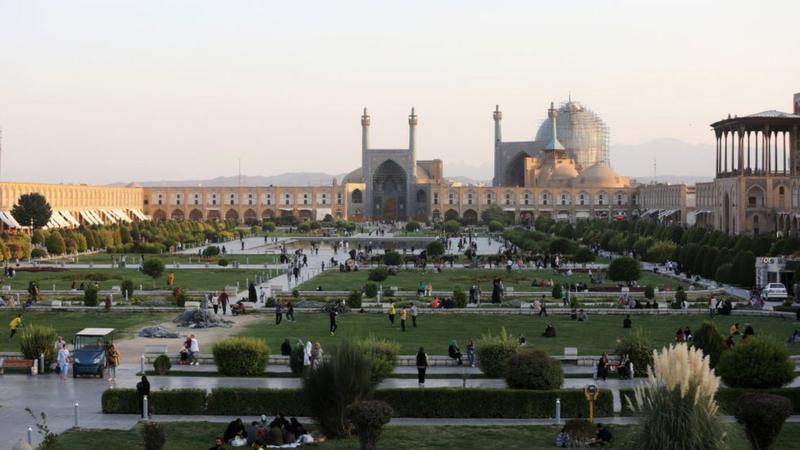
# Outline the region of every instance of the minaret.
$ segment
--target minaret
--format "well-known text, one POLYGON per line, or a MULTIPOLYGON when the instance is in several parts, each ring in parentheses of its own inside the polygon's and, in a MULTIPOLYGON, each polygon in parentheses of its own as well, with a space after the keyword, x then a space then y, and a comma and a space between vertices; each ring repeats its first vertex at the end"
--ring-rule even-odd
POLYGON ((366 152, 369 148, 369 135, 370 117, 368 113, 366 106, 363 110, 363 115, 361 116, 362 134, 362 152, 366 152))
POLYGON ((552 127, 552 135, 551 139, 545 147, 544 150, 557 151, 564 151, 565 149, 562 144, 558 141, 557 134, 557 111, 554 107, 554 103, 552 101, 550 107, 548 111, 548 117, 550 118, 552 127))
POLYGON ((501 160, 500 149, 502 141, 501 130, 502 113, 499 109, 499 105, 496 105, 496 109, 493 113, 493 117, 495 125, 494 154, 494 176, 492 182, 492 186, 499 186, 502 182, 502 174, 500 173, 502 165, 501 160))
POLYGON ((408 116, 409 130, 409 150, 411 158, 411 172, 414 177, 416 176, 416 127, 418 123, 418 117, 415 113, 415 109, 416 108, 412 107, 410 115, 408 116))

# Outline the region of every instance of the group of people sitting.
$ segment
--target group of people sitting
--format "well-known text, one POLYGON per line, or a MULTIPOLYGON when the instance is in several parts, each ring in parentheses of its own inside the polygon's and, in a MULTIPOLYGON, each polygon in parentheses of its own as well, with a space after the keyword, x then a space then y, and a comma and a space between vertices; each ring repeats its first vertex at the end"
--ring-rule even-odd
POLYGON ((571 312, 570 317, 571 320, 584 321, 588 321, 588 316, 584 310, 582 309, 578 310, 574 307, 571 312))
POLYGON ((748 344, 750 337, 755 335, 755 332, 751 324, 746 323, 743 330, 741 330, 739 323, 734 323, 729 330, 729 335, 726 341, 726 346, 731 349, 735 344, 734 336, 741 336, 740 343, 743 344, 748 344))
POLYGON ((676 330, 675 341, 677 343, 685 343, 693 341, 693 334, 690 328, 687 325, 684 329, 678 328, 677 332, 676 330))
POLYGON ((254 449, 261 449, 265 446, 283 446, 287 448, 315 442, 314 438, 296 418, 287 419, 280 413, 271 421, 267 423, 267 416, 262 415, 259 421, 253 421, 250 426, 246 428, 241 418, 234 420, 228 424, 222 437, 216 439, 215 446, 209 450, 219 450, 226 443, 234 447, 240 447, 249 446, 254 449))
POLYGON ((604 352, 597 364, 596 371, 596 376, 605 382, 610 372, 617 372, 620 379, 632 378, 633 372, 633 366, 628 354, 622 354, 618 363, 611 363, 607 352, 604 352))

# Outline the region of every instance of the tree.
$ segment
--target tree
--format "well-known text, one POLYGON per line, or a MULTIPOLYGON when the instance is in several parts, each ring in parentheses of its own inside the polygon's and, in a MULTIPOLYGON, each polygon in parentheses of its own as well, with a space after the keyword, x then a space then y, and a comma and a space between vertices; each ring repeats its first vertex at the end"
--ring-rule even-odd
POLYGON ((436 257, 440 256, 444 254, 445 250, 444 246, 442 242, 437 240, 437 241, 430 242, 426 248, 426 252, 428 257, 436 257))
POLYGON ((408 222, 407 223, 405 227, 405 228, 407 232, 414 232, 418 231, 421 227, 420 223, 412 220, 408 222))
POLYGON ((755 257, 752 251, 747 251, 736 254, 733 264, 733 274, 738 285, 745 287, 752 287, 755 282, 755 257))
POLYGON ((580 247, 575 253, 574 258, 575 262, 583 264, 591 262, 595 260, 596 255, 589 248, 585 247, 580 247))
POLYGON ((497 205, 492 205, 484 209, 481 213, 481 219, 484 224, 489 224, 495 220, 503 225, 507 225, 509 222, 509 217, 501 207, 497 205))
POLYGON ((165 268, 163 261, 160 259, 154 258, 150 258, 144 262, 142 269, 143 273, 153 278, 155 285, 155 280, 160 277, 163 273, 165 268))
POLYGON ((557 238, 550 243, 549 248, 550 253, 555 254, 559 254, 570 253, 572 246, 572 241, 565 238, 557 238))
POLYGON ((609 264, 608 273, 609 278, 614 281, 634 281, 640 278, 640 267, 639 263, 636 259, 628 257, 620 257, 615 259, 609 264))
POLYGON ((58 255, 66 253, 66 245, 64 240, 61 234, 58 230, 52 230, 46 240, 46 247, 48 251, 51 255, 58 255))
POLYGON ((713 322, 707 321, 701 325, 700 329, 695 332, 692 342, 693 346, 701 349, 705 355, 709 357, 711 368, 716 367, 722 354, 726 349, 725 340, 713 322))
POLYGON ((457 220, 451 219, 446 221, 445 221, 443 225, 443 228, 445 232, 451 234, 456 233, 458 232, 460 228, 460 224, 457 220))
POLYGON ((46 226, 52 214, 52 209, 44 196, 38 193, 22 194, 10 212, 21 226, 27 226, 33 223, 34 228, 40 228, 46 226))

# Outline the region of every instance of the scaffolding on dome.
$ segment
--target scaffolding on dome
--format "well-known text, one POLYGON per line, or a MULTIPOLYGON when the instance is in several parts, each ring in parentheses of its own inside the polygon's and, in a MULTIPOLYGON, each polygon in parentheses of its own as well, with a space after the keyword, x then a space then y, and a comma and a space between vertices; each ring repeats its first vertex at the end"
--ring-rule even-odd
MULTIPOLYGON (((566 149, 569 155, 574 158, 581 169, 585 169, 594 164, 601 163, 610 164, 609 135, 609 128, 597 113, 577 102, 570 100, 561 104, 558 109, 557 122, 557 135, 558 139, 566 149)), ((552 127, 550 118, 546 118, 541 124, 534 140, 541 142, 549 142, 552 138, 552 127)))

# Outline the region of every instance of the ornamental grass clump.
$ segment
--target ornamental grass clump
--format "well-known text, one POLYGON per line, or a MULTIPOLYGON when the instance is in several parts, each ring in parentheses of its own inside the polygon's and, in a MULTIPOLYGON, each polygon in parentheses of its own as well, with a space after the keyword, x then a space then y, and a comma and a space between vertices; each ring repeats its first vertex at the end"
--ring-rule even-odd
POLYGON ((503 376, 508 359, 512 356, 516 355, 519 350, 519 343, 509 335, 503 326, 499 335, 483 335, 480 340, 476 343, 476 354, 478 358, 478 365, 487 377, 495 378, 503 376))
POLYGON ((649 379, 634 389, 634 399, 627 398, 630 407, 640 418, 639 431, 634 434, 630 447, 642 450, 678 449, 693 450, 710 450, 726 448, 725 442, 726 434, 718 416, 718 406, 714 398, 720 384, 720 380, 711 368, 709 358, 699 349, 689 347, 682 343, 653 352, 653 365, 647 369, 649 379))

